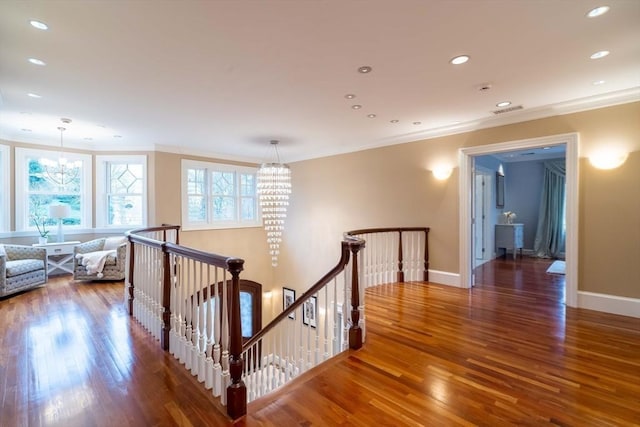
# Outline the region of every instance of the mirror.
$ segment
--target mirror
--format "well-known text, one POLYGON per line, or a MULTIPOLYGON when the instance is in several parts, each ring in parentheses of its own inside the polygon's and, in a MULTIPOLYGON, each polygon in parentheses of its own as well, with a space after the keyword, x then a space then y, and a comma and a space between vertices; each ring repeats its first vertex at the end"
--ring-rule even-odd
POLYGON ((504 177, 505 176, 496 171, 496 207, 499 208, 503 208, 504 206, 504 192, 505 190, 504 177))

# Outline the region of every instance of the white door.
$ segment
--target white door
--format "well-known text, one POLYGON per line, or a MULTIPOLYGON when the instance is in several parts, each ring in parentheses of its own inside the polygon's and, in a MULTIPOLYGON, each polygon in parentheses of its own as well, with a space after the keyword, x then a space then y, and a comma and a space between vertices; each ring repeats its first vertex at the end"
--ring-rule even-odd
POLYGON ((489 232, 490 220, 490 204, 492 192, 491 178, 491 174, 487 171, 476 169, 474 173, 474 195, 472 204, 474 209, 473 216, 473 238, 474 246, 473 267, 476 267, 488 261, 491 257, 491 237, 489 232))

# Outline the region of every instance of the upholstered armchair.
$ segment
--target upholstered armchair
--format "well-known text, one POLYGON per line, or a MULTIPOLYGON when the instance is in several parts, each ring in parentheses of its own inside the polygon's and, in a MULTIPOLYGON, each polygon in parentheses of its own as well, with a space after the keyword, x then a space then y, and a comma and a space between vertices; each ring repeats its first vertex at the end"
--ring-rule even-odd
POLYGON ((76 280, 109 280, 107 281, 122 280, 125 278, 126 254, 127 238, 123 236, 116 237, 100 238, 79 244, 74 247, 74 269, 73 278, 76 280))
POLYGON ((43 285, 47 282, 48 277, 47 268, 47 258, 46 249, 29 246, 19 245, 0 244, 0 297, 2 297, 22 291, 43 285))

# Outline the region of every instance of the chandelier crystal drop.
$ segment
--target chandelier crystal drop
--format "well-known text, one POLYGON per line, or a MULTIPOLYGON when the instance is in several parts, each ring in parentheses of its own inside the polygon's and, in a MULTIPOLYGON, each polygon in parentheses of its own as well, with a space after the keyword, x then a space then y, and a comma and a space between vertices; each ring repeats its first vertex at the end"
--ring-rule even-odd
POLYGON ((267 233, 267 241, 272 262, 272 266, 277 266, 280 245, 289 203, 289 196, 291 193, 291 171, 288 165, 280 163, 277 147, 278 141, 270 141, 276 152, 277 163, 263 163, 260 167, 257 174, 257 190, 264 226, 267 233))

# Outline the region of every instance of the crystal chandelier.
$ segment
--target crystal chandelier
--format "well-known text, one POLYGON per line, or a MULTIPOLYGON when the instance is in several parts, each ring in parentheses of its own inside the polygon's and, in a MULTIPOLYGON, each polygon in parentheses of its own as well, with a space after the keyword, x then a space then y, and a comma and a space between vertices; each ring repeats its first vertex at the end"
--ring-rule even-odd
POLYGON ((281 163, 277 149, 278 141, 273 139, 270 143, 274 148, 277 161, 276 163, 263 163, 260 167, 257 174, 257 191, 265 229, 267 233, 267 240, 272 261, 272 266, 277 266, 277 260, 279 253, 279 248, 287 210, 289 203, 289 196, 291 193, 291 171, 288 165, 281 163))
MULTIPOLYGON (((58 161, 56 162, 46 158, 41 160, 44 170, 44 174, 46 179, 60 186, 65 186, 74 181, 78 176, 80 172, 80 167, 81 163, 78 161, 72 162, 68 162, 64 155, 63 132, 67 129, 61 126, 57 128, 60 132, 60 151, 58 161)), ((67 124, 71 123, 71 119, 65 118, 61 118, 62 123, 67 124)))

